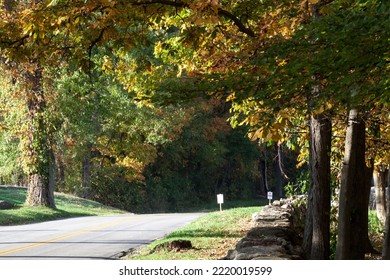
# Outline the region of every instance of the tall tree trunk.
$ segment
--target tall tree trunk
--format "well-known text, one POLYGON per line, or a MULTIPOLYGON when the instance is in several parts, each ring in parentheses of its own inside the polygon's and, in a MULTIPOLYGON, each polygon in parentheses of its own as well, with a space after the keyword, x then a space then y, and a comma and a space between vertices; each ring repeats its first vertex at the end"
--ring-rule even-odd
POLYGON ((310 122, 310 167, 312 183, 312 237, 310 259, 328 259, 330 254, 330 200, 331 196, 330 183, 330 154, 331 146, 332 126, 330 118, 324 114, 319 114, 321 115, 312 116, 310 122))
POLYGON ((384 165, 381 165, 374 169, 374 179, 375 193, 376 211, 378 219, 383 223, 381 224, 385 224, 386 218, 386 181, 388 170, 389 169, 386 169, 384 165))
POLYGON ((273 180, 274 184, 273 185, 274 189, 273 190, 275 199, 279 199, 283 197, 283 190, 284 182, 281 171, 279 167, 278 159, 276 158, 273 162, 274 177, 275 179, 273 180))
MULTIPOLYGON (((309 164, 311 176, 311 179, 308 203, 308 208, 311 212, 311 217, 306 218, 304 237, 306 238, 304 246, 304 250, 311 250, 305 252, 306 257, 310 259, 329 259, 330 251, 330 199, 331 195, 330 184, 330 161, 331 147, 332 125, 330 117, 324 113, 309 117, 310 131, 310 160, 309 164), (307 238, 311 236, 311 240, 307 238)), ((321 76, 314 74, 312 79, 317 82, 317 85, 313 86, 311 90, 311 100, 315 100, 320 93, 321 89, 320 82, 321 76)), ((319 9, 321 3, 310 4, 312 20, 315 21, 320 17, 319 9)), ((310 99, 309 106, 312 106, 310 99)))
POLYGON ((276 199, 277 198, 282 198, 284 192, 283 188, 286 183, 287 176, 284 172, 283 167, 284 154, 283 152, 282 145, 278 143, 276 144, 275 145, 275 149, 277 152, 277 156, 278 157, 274 158, 273 164, 275 175, 276 182, 274 191, 276 199))
POLYGON ((263 158, 260 153, 258 164, 259 174, 259 186, 260 192, 259 190, 260 195, 265 196, 266 196, 268 190, 266 188, 264 176, 264 167, 265 163, 263 158))
POLYGON ((336 252, 336 259, 364 259, 366 246, 368 211, 368 204, 366 194, 368 195, 365 177, 366 172, 365 157, 365 124, 357 109, 351 109, 349 113, 349 118, 346 136, 345 151, 341 179, 339 214, 338 237, 336 252))
POLYGON ((28 122, 29 126, 25 136, 23 151, 23 156, 28 177, 28 188, 26 204, 32 206, 45 206, 55 208, 54 195, 54 184, 51 183, 52 169, 54 162, 54 158, 52 150, 50 146, 49 135, 48 133, 45 113, 46 107, 46 102, 42 85, 42 73, 43 69, 35 63, 31 63, 35 68, 33 72, 26 70, 25 75, 28 90, 26 94, 28 113, 28 122))
POLYGON ((267 172, 268 174, 267 167, 267 149, 266 144, 263 144, 260 146, 261 150, 261 156, 259 161, 260 173, 260 177, 262 181, 262 187, 264 188, 265 196, 269 190, 268 183, 268 179, 267 172))
POLYGON ((362 204, 361 208, 362 218, 361 222, 362 226, 362 232, 365 244, 364 249, 365 253, 380 254, 374 248, 371 243, 369 236, 368 230, 369 218, 369 209, 370 197, 372 181, 372 176, 374 168, 374 160, 371 160, 369 167, 365 166, 365 187, 364 191, 362 204))
POLYGON ((390 178, 388 179, 387 190, 387 200, 387 211, 385 227, 385 236, 382 254, 382 258, 385 260, 390 260, 390 178))
POLYGON ((305 259, 311 259, 311 251, 313 235, 313 198, 312 191, 313 189, 311 181, 310 183, 310 187, 308 191, 308 197, 306 215, 305 220, 304 237, 303 235, 302 247, 304 254, 305 259))

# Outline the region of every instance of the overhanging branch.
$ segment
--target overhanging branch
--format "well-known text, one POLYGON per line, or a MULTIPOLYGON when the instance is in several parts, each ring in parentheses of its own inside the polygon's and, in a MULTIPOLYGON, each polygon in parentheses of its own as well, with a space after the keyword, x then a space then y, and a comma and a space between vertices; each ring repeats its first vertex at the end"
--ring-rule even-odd
MULTIPOLYGON (((242 21, 232 13, 221 8, 218 8, 218 14, 227 18, 233 22, 238 28, 240 32, 244 33, 251 37, 255 37, 255 35, 254 31, 244 25, 242 21)), ((131 4, 135 6, 149 5, 158 4, 176 7, 189 7, 189 5, 188 4, 181 1, 167 0, 145 0, 141 1, 135 1, 131 4)))
POLYGON ((241 20, 239 20, 236 16, 229 12, 220 8, 218 10, 218 14, 226 17, 233 21, 235 25, 239 28, 240 31, 246 34, 251 37, 255 37, 255 35, 254 31, 244 25, 241 20))

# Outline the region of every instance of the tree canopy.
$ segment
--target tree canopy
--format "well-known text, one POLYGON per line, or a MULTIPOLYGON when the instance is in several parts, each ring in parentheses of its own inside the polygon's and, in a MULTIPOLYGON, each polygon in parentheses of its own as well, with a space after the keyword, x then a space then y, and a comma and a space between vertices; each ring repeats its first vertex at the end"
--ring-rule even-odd
MULTIPOLYGON (((3 181, 17 181, 29 187, 28 204, 55 207, 53 189, 73 192, 124 208, 139 211, 175 211, 213 199, 216 193, 223 190, 233 199, 249 199, 263 194, 267 190, 288 182, 287 186, 310 185, 308 209, 313 209, 314 226, 308 221, 307 233, 324 236, 325 248, 315 248, 310 236, 311 257, 329 258, 330 231, 330 199, 347 185, 352 176, 343 166, 350 164, 348 155, 355 152, 346 149, 354 136, 350 117, 356 113, 365 140, 360 144, 363 167, 376 172, 389 169, 390 130, 389 125, 389 58, 390 6, 387 0, 299 0, 262 1, 240 0, 35 0, 31 1, 1 0, 0 5, 0 101, 0 176, 3 181), (311 177, 304 185, 300 182, 308 168, 311 177), (279 178, 267 185, 270 174, 279 178), (326 226, 317 226, 315 221, 323 219, 326 226), (318 211, 319 204, 329 210, 318 211), (318 196, 326 191, 325 199, 318 196), (284 161, 292 166, 285 167, 284 161)), ((367 202, 355 199, 365 212, 367 202)), ((366 198, 367 183, 361 189, 366 198)), ((369 181, 367 174, 361 181, 369 181)))

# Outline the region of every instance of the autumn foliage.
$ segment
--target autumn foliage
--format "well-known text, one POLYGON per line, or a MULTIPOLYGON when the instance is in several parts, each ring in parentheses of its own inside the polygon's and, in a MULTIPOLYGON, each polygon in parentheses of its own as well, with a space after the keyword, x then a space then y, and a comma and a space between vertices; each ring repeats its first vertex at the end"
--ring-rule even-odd
MULTIPOLYGON (((311 247, 309 251, 313 258, 329 258, 329 236, 330 210, 320 214, 317 205, 330 206, 330 199, 338 200, 337 194, 347 181, 342 166, 350 165, 346 133, 349 114, 355 110, 365 128, 361 167, 372 172, 360 181, 368 181, 373 171, 388 174, 390 155, 389 100, 389 2, 384 0, 283 0, 279 1, 221 0, 43 0, 31 1, 1 0, 0 5, 0 100, 0 138, 1 180, 22 182, 29 186, 28 204, 55 207, 53 190, 59 190, 78 193, 119 207, 141 211, 175 211, 213 200, 216 192, 225 191, 233 199, 248 199, 284 184, 289 192, 305 192, 310 184, 309 209, 313 210, 314 226, 308 221, 307 232, 324 238, 325 248, 311 247), (321 160, 318 156, 322 143, 326 147, 321 160), (316 227, 316 221, 325 220, 325 226, 316 227), (308 171, 311 179, 303 181, 308 171), (327 137, 320 129, 326 127, 327 137), (319 196, 324 189, 328 195, 319 196)), ((359 200, 365 214, 367 205, 359 200)), ((309 236, 309 246, 316 245, 309 236)), ((366 228, 362 221, 357 227, 366 228)))

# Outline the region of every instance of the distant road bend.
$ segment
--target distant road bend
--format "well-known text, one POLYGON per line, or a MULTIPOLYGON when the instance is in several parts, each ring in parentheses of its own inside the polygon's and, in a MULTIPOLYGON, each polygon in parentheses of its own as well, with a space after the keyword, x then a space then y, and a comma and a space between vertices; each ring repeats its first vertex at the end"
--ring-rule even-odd
POLYGON ((159 214, 100 216, 73 218, 27 225, 13 226, 0 226, 0 259, 116 259, 125 253, 131 250, 148 244, 155 240, 164 236, 175 229, 184 225, 199 217, 203 213, 186 213, 182 214, 159 214))

